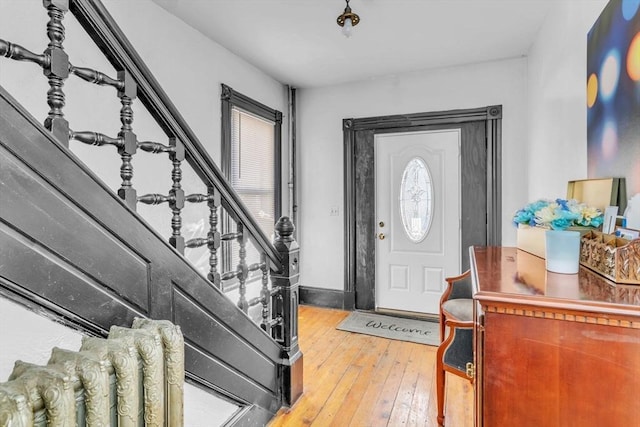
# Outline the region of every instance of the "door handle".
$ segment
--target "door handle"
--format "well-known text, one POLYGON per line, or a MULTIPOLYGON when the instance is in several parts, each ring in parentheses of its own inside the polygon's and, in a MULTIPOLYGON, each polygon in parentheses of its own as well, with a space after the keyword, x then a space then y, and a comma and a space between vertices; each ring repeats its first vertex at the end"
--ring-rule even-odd
POLYGON ((378 237, 380 240, 384 240, 385 239, 385 235, 384 233, 380 233, 378 236, 378 237))

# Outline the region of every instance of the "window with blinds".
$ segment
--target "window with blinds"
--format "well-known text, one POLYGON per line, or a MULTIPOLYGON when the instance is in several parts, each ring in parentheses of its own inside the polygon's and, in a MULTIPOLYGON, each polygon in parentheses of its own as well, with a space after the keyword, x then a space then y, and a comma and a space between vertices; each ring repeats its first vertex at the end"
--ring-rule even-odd
POLYGON ((274 122, 262 118, 233 106, 231 112, 231 146, 230 179, 232 185, 239 194, 260 226, 267 236, 272 236, 275 220, 276 211, 275 194, 275 141, 274 122))
MULTIPOLYGON (((281 139, 282 113, 234 90, 229 86, 222 84, 221 91, 222 128, 221 165, 224 174, 266 236, 273 239, 275 222, 279 219, 281 209, 281 139)), ((222 269, 227 272, 236 268, 239 256, 239 245, 234 240, 222 244, 222 269)), ((260 253, 251 242, 246 248, 246 260, 248 265, 260 261, 260 253)), ((235 222, 223 216, 222 225, 222 232, 234 232, 236 228, 235 222)))

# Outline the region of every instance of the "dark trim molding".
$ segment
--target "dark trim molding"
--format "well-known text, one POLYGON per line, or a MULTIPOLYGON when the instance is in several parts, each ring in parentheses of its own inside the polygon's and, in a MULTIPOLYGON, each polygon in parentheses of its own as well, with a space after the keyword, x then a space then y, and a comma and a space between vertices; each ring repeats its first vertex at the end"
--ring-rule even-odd
MULTIPOLYGON (((289 87, 290 108, 289 117, 290 130, 289 134, 290 142, 289 158, 290 168, 289 186, 290 190, 290 195, 289 206, 290 204, 291 219, 294 225, 298 226, 298 187, 297 182, 298 178, 297 141, 297 92, 295 87, 289 87)), ((298 238, 298 229, 294 230, 293 238, 297 240, 298 238)))
POLYGON ((351 305, 348 305, 349 299, 349 295, 345 290, 344 292, 340 290, 300 286, 300 304, 310 305, 329 308, 342 309, 351 309, 351 305))
POLYGON ((492 120, 501 119, 502 115, 502 106, 498 105, 472 109, 452 110, 401 115, 396 115, 350 119, 345 119, 351 121, 351 125, 350 129, 353 131, 366 130, 374 130, 377 132, 384 129, 410 128, 429 125, 437 125, 468 122, 484 120, 492 120))
MULTIPOLYGON (((353 127, 354 123, 354 119, 343 119, 344 160, 344 198, 345 220, 344 224, 345 230, 344 238, 345 244, 345 270, 344 293, 355 294, 355 257, 356 253, 355 248, 355 213, 356 209, 355 188, 355 133, 353 127)), ((345 308, 351 310, 355 308, 355 298, 354 305, 345 308)))
POLYGON ((501 164, 502 128, 501 124, 502 120, 502 110, 501 106, 493 106, 487 108, 487 211, 487 245, 501 245, 501 224, 500 217, 502 212, 501 193, 501 164))
MULTIPOLYGON (((348 299, 344 300, 346 309, 358 308, 363 309, 370 309, 374 307, 373 295, 364 295, 364 301, 359 294, 361 287, 356 284, 366 282, 371 283, 375 270, 375 256, 369 249, 365 241, 371 240, 375 230, 369 230, 371 221, 358 221, 358 214, 363 215, 360 205, 365 204, 370 211, 373 200, 363 200, 362 194, 373 194, 371 189, 374 185, 372 172, 373 158, 372 136, 378 133, 406 132, 439 127, 447 127, 474 122, 486 122, 486 207, 487 211, 486 232, 486 245, 500 245, 501 241, 501 133, 502 105, 481 108, 363 118, 348 118, 343 120, 344 164, 345 253, 344 292, 352 297, 349 301, 351 305, 346 305, 348 299), (355 262, 361 258, 362 252, 366 252, 364 264, 355 262)), ((467 248, 461 248, 465 254, 467 248)))

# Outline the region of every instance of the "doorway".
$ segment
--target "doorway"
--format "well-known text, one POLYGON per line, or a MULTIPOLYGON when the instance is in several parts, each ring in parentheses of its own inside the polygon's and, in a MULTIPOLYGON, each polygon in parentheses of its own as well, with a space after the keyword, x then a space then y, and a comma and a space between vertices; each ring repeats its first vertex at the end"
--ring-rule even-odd
POLYGON ((376 135, 442 131, 458 131, 460 135, 460 178, 458 188, 460 195, 460 206, 458 218, 460 231, 459 248, 460 272, 469 267, 468 250, 471 245, 499 245, 501 241, 501 155, 501 106, 489 106, 484 108, 343 120, 344 149, 345 203, 345 277, 344 308, 371 310, 376 309, 376 246, 379 239, 379 222, 376 217, 376 187, 375 148, 376 135))

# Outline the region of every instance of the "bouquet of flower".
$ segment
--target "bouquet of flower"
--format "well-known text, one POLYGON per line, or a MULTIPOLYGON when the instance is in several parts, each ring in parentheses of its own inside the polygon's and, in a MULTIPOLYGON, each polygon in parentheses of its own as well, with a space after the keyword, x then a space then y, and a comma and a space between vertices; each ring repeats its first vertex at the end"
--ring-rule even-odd
POLYGON ((599 227, 603 222, 603 213, 597 208, 590 207, 583 203, 579 203, 575 200, 556 199, 555 201, 545 200, 542 199, 535 202, 530 203, 515 213, 513 219, 514 225, 525 224, 534 227, 539 227, 550 228, 556 230, 563 230, 572 226, 576 226, 599 227))

